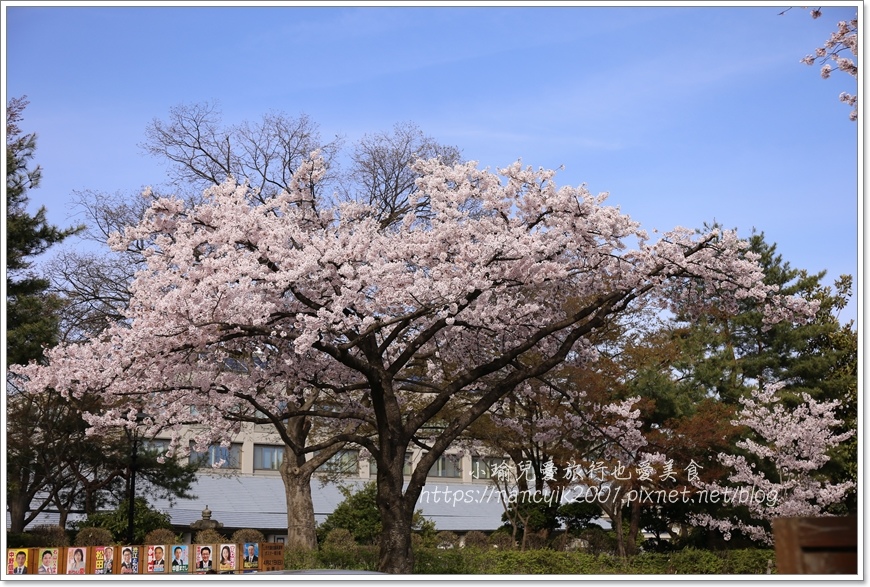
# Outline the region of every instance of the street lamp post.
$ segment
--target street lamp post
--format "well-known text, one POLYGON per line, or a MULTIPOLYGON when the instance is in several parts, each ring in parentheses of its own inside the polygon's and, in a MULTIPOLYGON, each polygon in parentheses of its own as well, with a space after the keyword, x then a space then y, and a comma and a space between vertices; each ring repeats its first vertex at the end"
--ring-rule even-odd
MULTIPOLYGON (((132 440, 132 449, 130 465, 130 475, 128 501, 128 521, 127 536, 128 544, 134 544, 134 527, 135 505, 135 485, 138 445, 138 430, 134 428, 132 440)), ((136 415, 136 422, 138 426, 147 416, 140 411, 136 415)))

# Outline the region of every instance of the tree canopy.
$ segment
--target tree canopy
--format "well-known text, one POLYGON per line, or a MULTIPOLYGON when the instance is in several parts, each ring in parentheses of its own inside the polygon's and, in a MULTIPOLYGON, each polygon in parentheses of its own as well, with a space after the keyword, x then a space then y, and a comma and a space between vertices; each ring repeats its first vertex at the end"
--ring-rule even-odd
POLYGON ((112 245, 123 250, 133 241, 150 243, 143 251, 146 266, 136 275, 123 321, 86 344, 61 345, 49 352, 50 367, 30 366, 19 371, 33 389, 51 387, 71 396, 97 391, 105 398, 104 410, 85 416, 94 429, 122 424, 133 428, 139 408, 151 415, 141 424, 147 434, 197 419, 208 424, 196 439, 203 444, 237 433, 240 420, 222 417, 277 410, 285 417, 303 416, 339 422, 328 442, 353 442, 367 449, 378 465, 378 504, 384 529, 381 535, 381 569, 405 573, 411 566, 410 531, 414 509, 428 470, 465 429, 508 392, 571 359, 580 364, 597 356, 589 337, 638 303, 686 312, 736 311, 747 298, 759 302, 766 322, 810 319, 817 305, 798 297, 778 295, 778 287, 764 284, 762 269, 734 232, 715 229, 703 234, 678 228, 652 243, 637 223, 582 187, 556 187, 553 171, 531 169, 518 162, 496 173, 478 169, 475 162, 449 164, 437 158, 415 162, 415 187, 402 220, 385 225, 371 205, 358 201, 326 203, 315 189, 328 170, 316 152, 295 171, 289 189, 263 201, 260 192, 231 179, 206 190, 200 203, 189 206, 179 198, 157 197, 141 222, 112 237, 112 245), (407 483, 402 473, 408 447, 421 446, 425 451, 407 483), (315 405, 299 401, 313 388, 321 395, 315 405), (415 204, 425 199, 425 214, 417 214, 415 204), (358 422, 359 431, 347 430, 347 422, 358 422))
POLYGON ((7 106, 6 147, 7 182, 6 187, 6 294, 7 312, 6 339, 7 359, 9 363, 24 364, 33 359, 41 359, 43 346, 52 346, 58 342, 58 315, 60 300, 46 292, 51 283, 33 270, 35 258, 66 238, 79 231, 79 227, 61 229, 48 223, 44 205, 34 215, 28 212, 29 192, 40 185, 42 167, 32 164, 37 140, 36 133, 24 134, 18 125, 23 118, 23 112, 28 104, 26 97, 11 98, 7 106))

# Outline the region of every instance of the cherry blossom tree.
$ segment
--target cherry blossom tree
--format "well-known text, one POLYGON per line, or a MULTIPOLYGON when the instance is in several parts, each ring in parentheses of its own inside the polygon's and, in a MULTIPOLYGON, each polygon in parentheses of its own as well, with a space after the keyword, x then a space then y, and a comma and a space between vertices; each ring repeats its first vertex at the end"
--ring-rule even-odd
POLYGON ((813 476, 830 458, 828 451, 855 434, 852 430, 837 434, 833 429, 842 423, 834 416, 839 401, 818 402, 806 393, 801 394, 801 403, 793 407, 782 390, 783 384, 770 384, 741 400, 742 408, 733 424, 747 427, 751 434, 736 443, 736 447, 744 450, 745 454, 718 454, 719 461, 729 469, 727 485, 716 483, 702 484, 705 490, 718 493, 726 502, 730 500, 731 516, 718 519, 708 514, 698 514, 694 520, 700 525, 721 530, 727 541, 735 530, 757 541, 772 543, 768 522, 773 518, 825 515, 826 507, 840 502, 854 485, 850 480, 836 484, 813 476), (741 512, 748 513, 748 519, 739 517, 741 512))
POLYGON ((653 243, 636 222, 583 187, 556 187, 554 171, 536 170, 516 163, 494 173, 472 162, 448 165, 437 158, 415 162, 415 189, 402 220, 385 227, 370 206, 358 201, 325 205, 314 188, 327 170, 316 153, 296 170, 286 190, 263 202, 248 185, 229 180, 206 190, 202 202, 192 207, 175 198, 157 198, 140 223, 113 237, 112 244, 120 249, 139 239, 152 244, 143 252, 147 266, 136 274, 124 319, 88 343, 57 346, 47 352, 49 366, 30 365, 20 371, 30 389, 54 388, 64 394, 102 393, 106 410, 85 416, 95 431, 114 425, 176 431, 194 418, 202 424, 199 443, 230 439, 241 423, 222 416, 234 412, 249 418, 273 411, 282 418, 311 417, 336 423, 320 446, 346 441, 363 446, 377 463, 378 505, 382 520, 380 570, 407 574, 412 569, 411 528, 415 506, 430 468, 464 430, 511 390, 554 369, 569 358, 579 363, 597 356, 589 337, 638 303, 703 314, 712 299, 726 311, 736 311, 742 299, 764 303, 766 321, 805 320, 814 314, 813 303, 782 295, 763 283, 761 270, 734 232, 675 229, 653 243), (406 451, 415 444, 425 451, 409 479, 403 476, 406 451), (426 218, 416 216, 416 203, 426 198, 426 218), (140 408, 151 415, 138 425, 134 416, 140 408), (315 401, 305 401, 312 388, 318 395, 315 401))
MULTIPOLYGON (((343 172, 335 161, 341 139, 322 144, 316 125, 303 115, 295 119, 280 113, 270 113, 258 121, 225 126, 215 103, 174 106, 166 121, 154 120, 147 129, 146 151, 169 162, 170 177, 186 207, 194 207, 202 199, 202 188, 220 184, 228 175, 246 180, 251 201, 263 203, 289 187, 294 172, 304 161, 309 149, 318 148, 324 160, 323 172, 306 187, 322 205, 332 201, 363 202, 384 228, 399 220, 409 211, 409 198, 417 189, 411 164, 417 157, 436 157, 445 162, 458 161, 459 149, 440 144, 410 123, 396 125, 392 132, 364 136, 350 151, 350 166, 343 172), (337 186, 336 196, 328 196, 331 181, 337 186)), ((316 548, 315 521, 310 485, 311 475, 345 444, 321 442, 331 436, 321 430, 324 422, 311 415, 292 415, 317 402, 328 402, 316 382, 309 381, 292 403, 260 404, 250 413, 236 409, 221 414, 229 422, 271 425, 286 445, 280 471, 285 485, 288 517, 288 546, 298 549, 316 548)), ((127 246, 99 256, 89 251, 65 251, 52 262, 56 290, 68 301, 64 315, 65 341, 96 337, 108 323, 124 319, 123 310, 131 298, 129 287, 136 273, 145 266, 144 251, 153 243, 149 238, 129 240, 127 246)), ((132 201, 127 195, 84 191, 77 194, 78 205, 90 223, 86 238, 105 244, 111 234, 140 221, 145 211, 161 195, 153 190, 148 197, 132 201)), ((244 371, 262 359, 241 353, 232 359, 233 368, 244 371)), ((427 198, 416 198, 413 208, 420 219, 427 215, 427 198)), ((210 407, 213 416, 219 412, 215 406, 210 407)))

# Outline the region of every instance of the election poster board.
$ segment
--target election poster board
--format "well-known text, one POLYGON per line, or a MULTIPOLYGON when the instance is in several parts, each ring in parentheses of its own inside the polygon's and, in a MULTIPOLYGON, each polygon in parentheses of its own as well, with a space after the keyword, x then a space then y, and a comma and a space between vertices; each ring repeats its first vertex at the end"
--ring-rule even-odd
POLYGON ((194 545, 195 560, 194 565, 194 572, 198 574, 203 574, 211 572, 216 572, 215 564, 214 560, 215 556, 215 546, 210 544, 204 544, 200 545, 194 545))
POLYGON ((86 574, 88 561, 88 547, 66 547, 65 565, 64 565, 66 575, 81 575, 86 574))
POLYGON ((219 573, 233 573, 237 568, 237 563, 238 559, 237 554, 237 544, 223 543, 218 545, 219 547, 218 570, 219 573))
POLYGON ((114 574, 116 558, 115 554, 116 548, 113 546, 95 546, 90 548, 90 573, 99 575, 108 574, 114 574))
POLYGON ((41 547, 36 550, 38 558, 35 562, 37 566, 36 570, 36 574, 41 575, 57 575, 61 562, 61 552, 59 548, 43 548, 41 547))
POLYGON ((161 574, 165 573, 167 568, 166 555, 166 545, 145 545, 146 558, 145 573, 148 574, 161 574))
POLYGON ((120 549, 121 559, 119 565, 119 570, 118 574, 141 574, 141 560, 142 546, 121 546, 120 549))
POLYGON ((188 573, 190 569, 189 556, 190 551, 188 545, 184 544, 174 544, 172 547, 171 554, 170 573, 183 574, 188 573))
POLYGON ((259 544, 255 542, 250 543, 244 543, 242 546, 242 551, 240 555, 242 563, 242 568, 243 572, 252 572, 259 569, 259 544))
POLYGON ((31 565, 33 558, 32 553, 34 549, 19 548, 17 549, 7 549, 6 561, 5 568, 6 574, 10 575, 33 574, 33 570, 31 565))

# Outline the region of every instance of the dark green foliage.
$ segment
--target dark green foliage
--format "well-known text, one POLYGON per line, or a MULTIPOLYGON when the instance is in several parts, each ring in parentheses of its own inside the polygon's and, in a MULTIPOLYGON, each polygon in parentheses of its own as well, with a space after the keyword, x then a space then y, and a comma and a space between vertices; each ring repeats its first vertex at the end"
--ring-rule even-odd
POLYGON ((706 550, 684 549, 684 550, 672 553, 670 556, 670 561, 676 572, 683 574, 720 574, 724 572, 725 562, 722 557, 715 552, 706 550))
POLYGON ((371 545, 359 545, 355 543, 349 533, 343 529, 336 529, 331 531, 317 553, 318 568, 337 569, 378 570, 378 547, 371 545))
POLYGON ((345 498, 317 529, 318 541, 322 543, 331 532, 336 529, 346 529, 357 544, 366 545, 376 544, 381 531, 381 522, 376 503, 377 489, 375 482, 366 483, 357 493, 346 487, 340 488, 345 498))
MULTIPOLYGON (((119 504, 118 508, 113 511, 91 515, 77 525, 80 530, 89 527, 105 528, 111 532, 115 542, 127 542, 128 520, 128 506, 126 501, 119 504)), ((143 544, 147 533, 160 528, 168 528, 170 524, 170 518, 168 514, 150 509, 145 499, 137 497, 134 503, 134 543, 143 544)))
POLYGON ((7 320, 6 327, 8 364, 22 364, 43 358, 43 345, 52 346, 58 342, 58 312, 61 300, 47 292, 50 284, 48 280, 32 272, 33 260, 49 248, 82 229, 81 227, 62 230, 47 223, 46 210, 43 206, 33 216, 28 212, 29 190, 37 188, 41 178, 41 168, 32 164, 36 143, 36 134, 23 134, 17 125, 28 102, 24 97, 11 99, 7 106, 6 146, 7 180, 6 197, 7 201, 6 218, 7 320))
MULTIPOLYGON (((93 514, 108 501, 125 496, 125 480, 129 475, 130 439, 86 437, 82 411, 99 411, 100 407, 91 397, 73 401, 49 390, 29 396, 15 395, 15 378, 8 377, 10 394, 7 398, 7 465, 10 472, 6 487, 13 530, 19 531, 32 521, 39 507, 56 507, 63 520, 73 507, 93 514), (34 496, 40 493, 51 495, 51 500, 34 507, 34 496)), ((34 259, 82 228, 78 227, 63 230, 48 224, 44 207, 32 216, 28 211, 30 190, 39 187, 41 169, 32 162, 36 146, 36 134, 23 134, 18 125, 28 101, 24 97, 11 99, 7 105, 6 148, 7 173, 6 262, 7 294, 6 337, 8 364, 22 364, 43 359, 43 348, 57 344, 59 337, 59 314, 63 300, 49 292, 49 281, 34 272, 34 259)), ((158 495, 187 497, 195 473, 174 461, 157 466, 156 456, 140 453, 138 472, 142 488, 158 495)))
POLYGON ((756 549, 748 548, 746 549, 729 550, 719 553, 724 561, 724 568, 723 572, 730 574, 759 574, 770 570, 772 573, 775 569, 775 564, 776 560, 774 551, 766 549, 756 549))
MULTIPOLYGON (((547 549, 522 551, 516 550, 465 548, 446 549, 430 547, 419 547, 414 550, 414 574, 425 575, 446 574, 489 575, 652 575, 739 574, 762 575, 775 571, 775 553, 768 549, 757 549, 714 551, 690 548, 670 553, 644 553, 626 558, 577 551, 559 552, 547 549)), ((317 551, 295 552, 285 551, 286 569, 310 569, 325 568, 355 570, 377 570, 377 547, 347 543, 347 533, 337 533, 334 547, 322 547, 317 551), (344 548, 337 548, 338 544, 344 544, 344 548)))
POLYGON ((601 509, 598 504, 581 501, 562 504, 557 511, 557 520, 560 524, 564 525, 570 535, 575 536, 579 536, 582 531, 590 526, 590 522, 601 515, 601 509))
POLYGON ((41 544, 40 537, 30 532, 18 533, 8 532, 6 535, 7 543, 7 548, 26 548, 39 547, 41 544))
POLYGON ((469 568, 474 568, 470 562, 475 559, 472 550, 460 549, 414 548, 414 574, 468 574, 469 568))
POLYGON ((517 528, 517 539, 520 544, 526 543, 530 540, 535 541, 542 531, 547 534, 559 527, 558 513, 559 507, 557 503, 548 503, 544 501, 537 503, 532 500, 518 500, 508 506, 508 511, 502 514, 502 520, 506 524, 502 527, 508 531, 512 531, 513 523, 517 528))
MULTIPOLYGON (((857 429, 857 333, 853 323, 841 324, 838 315, 851 297, 852 278, 846 274, 835 281, 833 287, 824 285, 825 271, 814 274, 791 267, 760 232, 750 236, 748 252, 757 256, 765 274, 765 284, 779 286, 783 293, 818 302, 819 308, 814 318, 803 326, 785 322, 770 327, 763 323, 763 308, 746 300, 734 316, 718 310, 715 298, 710 299, 710 310, 697 319, 679 316, 653 341, 673 345, 673 351, 663 363, 663 368, 638 378, 634 391, 654 401, 654 413, 644 416, 647 426, 663 433, 647 434, 656 449, 683 464, 693 459, 704 467, 702 477, 705 482, 721 481, 726 472, 714 458, 718 453, 743 454, 733 443, 750 432, 727 426, 732 417, 722 409, 739 410, 741 401, 755 386, 778 382, 785 383, 784 402, 796 406, 804 392, 819 401, 838 400, 842 402, 837 416, 844 421, 837 433, 857 429), (688 408, 673 398, 691 398, 688 408)), ((857 480, 857 435, 829 452, 831 459, 818 473, 834 483, 857 480)), ((697 506, 679 503, 642 511, 640 527, 654 531, 688 523, 692 513, 698 513, 697 506)), ((728 549, 746 547, 735 535, 730 542, 722 542, 719 533, 705 531, 678 545, 728 549)), ((840 516, 857 511, 857 491, 852 491, 844 502, 829 509, 840 516)), ((754 459, 754 464, 772 480, 779 476, 766 461, 754 459)), ((674 544, 644 545, 664 552, 674 544)), ((717 509, 707 507, 703 512, 719 517, 717 509)))
POLYGON ((284 553, 285 569, 292 570, 299 570, 320 568, 319 559, 319 552, 315 550, 303 549, 293 549, 285 547, 284 553))
MULTIPOLYGON (((354 492, 349 487, 339 487, 345 498, 317 529, 318 542, 322 544, 330 532, 339 528, 347 530, 352 536, 357 545, 372 545, 377 543, 381 532, 381 522, 376 500, 377 494, 377 487, 375 482, 369 482, 362 486, 358 491, 354 492)), ((435 531, 434 524, 423 517, 421 511, 416 511, 411 529, 421 536, 424 542, 429 542, 434 539, 435 531)))
POLYGON ((587 528, 580 531, 578 535, 585 545, 583 551, 593 554, 615 554, 617 550, 617 539, 614 531, 608 531, 597 525, 592 525, 587 528))

